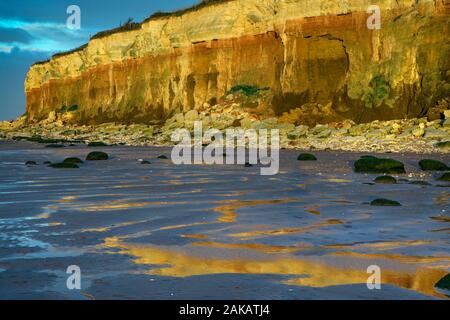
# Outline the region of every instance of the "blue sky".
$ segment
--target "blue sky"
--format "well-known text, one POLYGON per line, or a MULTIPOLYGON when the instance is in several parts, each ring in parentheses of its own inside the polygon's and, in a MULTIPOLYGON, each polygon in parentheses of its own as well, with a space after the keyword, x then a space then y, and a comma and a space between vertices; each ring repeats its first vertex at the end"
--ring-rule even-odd
POLYGON ((34 62, 47 59, 55 53, 72 49, 86 43, 92 35, 99 31, 114 28, 131 17, 137 22, 141 21, 156 11, 170 11, 190 6, 199 1, 193 0, 171 0, 163 1, 141 0, 68 0, 20 0, 16 1, 0 0, 0 120, 11 120, 25 112, 25 98, 23 85, 27 70, 34 62), (66 21, 69 16, 66 12, 68 5, 78 5, 81 10, 81 30, 71 30, 66 27, 66 21))

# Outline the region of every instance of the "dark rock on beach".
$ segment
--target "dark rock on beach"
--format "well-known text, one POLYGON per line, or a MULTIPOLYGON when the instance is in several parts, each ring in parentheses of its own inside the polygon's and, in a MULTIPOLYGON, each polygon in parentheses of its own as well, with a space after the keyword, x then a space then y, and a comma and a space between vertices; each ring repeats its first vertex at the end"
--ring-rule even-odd
POLYGON ((316 161, 317 159, 314 155, 307 153, 303 153, 299 155, 297 159, 299 161, 316 161))
POLYGON ((369 203, 373 206, 400 206, 402 205, 398 202, 393 200, 385 199, 376 199, 369 203))
POLYGON ((79 168, 79 166, 73 163, 65 163, 64 162, 60 163, 50 164, 49 167, 54 168, 66 168, 70 169, 75 168, 79 168))
POLYGON ((447 172, 445 173, 436 180, 440 181, 443 181, 450 182, 450 172, 447 172))
POLYGON ((89 153, 86 158, 87 161, 95 161, 104 160, 108 160, 108 154, 107 154, 104 152, 99 151, 95 151, 90 153, 89 153))
POLYGON ((65 163, 80 164, 84 162, 80 159, 76 157, 69 157, 71 158, 67 158, 62 162, 65 163))
POLYGON ((438 281, 435 285, 436 288, 447 290, 450 290, 450 273, 449 273, 438 281))
POLYGON ((384 176, 380 176, 374 179, 374 182, 381 184, 396 184, 397 182, 397 180, 395 178, 391 176, 386 175, 384 176))
POLYGON ((447 165, 440 161, 429 159, 424 159, 419 162, 419 164, 420 168, 425 171, 443 171, 450 170, 450 169, 447 165))
POLYGON ((405 173, 404 164, 399 161, 388 158, 378 158, 370 156, 365 156, 357 160, 354 165, 355 169, 355 172, 364 173, 405 173))
POLYGON ((443 141, 436 143, 434 146, 439 149, 444 150, 450 150, 450 141, 443 141))

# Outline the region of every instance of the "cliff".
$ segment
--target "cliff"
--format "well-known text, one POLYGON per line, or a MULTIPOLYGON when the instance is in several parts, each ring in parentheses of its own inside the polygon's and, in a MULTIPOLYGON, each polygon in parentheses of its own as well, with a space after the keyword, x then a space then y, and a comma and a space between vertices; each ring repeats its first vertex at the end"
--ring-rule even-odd
POLYGON ((450 0, 232 0, 228 1, 213 1, 209 4, 169 15, 160 14, 126 30, 102 33, 78 50, 54 56, 50 61, 32 65, 25 80, 28 120, 34 122, 46 118, 51 111, 59 111, 64 106, 77 106, 73 121, 92 124, 113 121, 126 123, 135 122, 149 122, 163 120, 177 112, 189 110, 205 104, 214 104, 235 86, 246 85, 268 89, 265 100, 257 109, 276 115, 309 103, 318 103, 329 106, 340 116, 360 122, 422 116, 443 97, 448 97, 450 92, 450 0), (373 3, 381 8, 382 25, 380 30, 367 29, 368 7, 373 3))

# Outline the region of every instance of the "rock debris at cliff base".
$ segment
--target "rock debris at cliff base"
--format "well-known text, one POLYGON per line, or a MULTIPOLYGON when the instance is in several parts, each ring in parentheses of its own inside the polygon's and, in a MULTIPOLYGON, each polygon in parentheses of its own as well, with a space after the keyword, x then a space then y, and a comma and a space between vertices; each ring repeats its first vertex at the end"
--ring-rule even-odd
POLYGON ((82 143, 116 145, 151 146, 169 146, 174 144, 169 136, 177 129, 186 129, 193 133, 194 122, 201 121, 203 132, 211 128, 219 129, 223 132, 229 128, 256 129, 278 129, 280 136, 280 148, 379 152, 450 153, 450 110, 443 111, 437 119, 423 118, 383 121, 374 121, 369 123, 357 124, 347 119, 340 121, 309 126, 296 123, 297 119, 290 113, 279 118, 273 117, 265 118, 256 114, 246 112, 237 102, 226 105, 204 106, 196 110, 175 114, 164 123, 156 125, 140 124, 127 124, 105 123, 98 125, 80 125, 67 123, 67 113, 50 113, 49 118, 38 123, 28 124, 25 116, 13 122, 0 122, 0 138, 10 140, 27 140, 43 143, 64 143, 69 144, 82 143))

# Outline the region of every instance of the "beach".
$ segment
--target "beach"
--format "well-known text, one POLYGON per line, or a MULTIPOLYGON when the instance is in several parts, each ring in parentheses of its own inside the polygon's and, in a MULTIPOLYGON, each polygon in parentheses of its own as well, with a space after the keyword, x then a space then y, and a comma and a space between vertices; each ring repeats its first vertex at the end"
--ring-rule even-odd
POLYGON ((373 181, 379 174, 354 173, 353 162, 366 153, 312 150, 318 161, 297 161, 298 150, 280 150, 280 172, 273 176, 260 176, 259 165, 174 165, 170 159, 171 147, 131 146, 106 146, 94 148, 77 143, 60 148, 47 148, 44 144, 22 141, 0 141, 0 299, 395 299, 448 299, 448 294, 434 285, 450 271, 449 183, 436 180, 441 173, 421 170, 417 162, 428 157, 450 164, 450 155, 443 153, 423 154, 402 152, 377 155, 399 160, 405 164, 406 174, 392 174, 397 180, 397 184, 378 184, 373 181), (78 265, 81 271, 81 290, 70 290, 66 287, 67 267, 78 265), (381 273, 381 290, 369 290, 366 284, 368 266, 379 266, 381 273), (85 162, 76 169, 57 169, 48 167, 44 161, 59 162, 68 157, 78 157, 85 162), (105 151, 110 157, 105 161, 84 161, 88 152, 105 151), (402 206, 371 206, 370 202, 379 197, 398 201, 402 206), (26 165, 26 161, 35 161, 37 165, 26 165), (163 154, 169 159, 157 158, 163 154))

